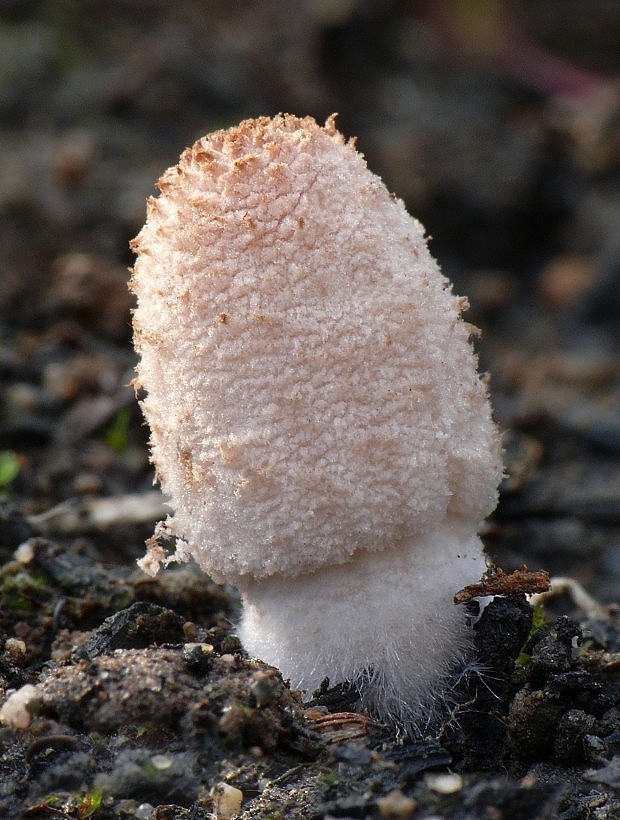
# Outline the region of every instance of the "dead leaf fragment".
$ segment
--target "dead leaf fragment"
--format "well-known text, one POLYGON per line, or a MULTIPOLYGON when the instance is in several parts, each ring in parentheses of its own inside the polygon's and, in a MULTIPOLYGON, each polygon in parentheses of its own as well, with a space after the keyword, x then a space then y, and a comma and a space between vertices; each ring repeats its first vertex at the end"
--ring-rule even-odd
POLYGON ((466 603, 473 598, 497 595, 514 595, 539 593, 547 591, 550 586, 550 577, 548 572, 543 570, 529 572, 526 566, 507 575, 501 568, 491 565, 478 583, 468 585, 454 595, 454 604, 466 603))

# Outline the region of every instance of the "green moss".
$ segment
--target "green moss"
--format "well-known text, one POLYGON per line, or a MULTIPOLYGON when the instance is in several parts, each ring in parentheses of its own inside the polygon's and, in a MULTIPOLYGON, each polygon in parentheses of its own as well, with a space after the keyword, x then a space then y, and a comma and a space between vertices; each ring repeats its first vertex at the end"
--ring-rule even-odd
POLYGON ((127 408, 122 408, 117 414, 113 422, 104 433, 104 439, 109 446, 118 453, 122 453, 127 447, 129 440, 129 431, 131 419, 131 411, 127 408))
POLYGON ((103 790, 94 790, 94 791, 86 795, 78 807, 78 817, 82 819, 91 817, 101 808, 103 801, 103 790))
POLYGON ((47 795, 38 806, 51 809, 55 812, 59 812, 61 816, 72 817, 82 820, 93 817, 102 806, 103 802, 104 794, 101 789, 94 789, 92 792, 54 793, 47 795))
POLYGON ((65 798, 58 794, 49 794, 44 797, 41 802, 41 806, 47 806, 51 807, 58 806, 65 798))
POLYGON ((0 491, 8 487, 19 474, 21 467, 18 454, 11 450, 0 451, 0 491))
POLYGON ((336 785, 339 783, 339 779, 338 774, 334 771, 330 771, 325 774, 321 779, 322 785, 328 788, 336 785))
POLYGON ((48 597, 46 581, 41 577, 21 570, 13 574, 7 574, 0 584, 0 607, 16 611, 31 611, 35 602, 40 609, 41 600, 48 597))
POLYGON ((527 651, 537 633, 546 628, 546 616, 542 605, 534 609, 531 628, 527 638, 515 662, 515 670, 520 671, 531 661, 531 654, 527 651))

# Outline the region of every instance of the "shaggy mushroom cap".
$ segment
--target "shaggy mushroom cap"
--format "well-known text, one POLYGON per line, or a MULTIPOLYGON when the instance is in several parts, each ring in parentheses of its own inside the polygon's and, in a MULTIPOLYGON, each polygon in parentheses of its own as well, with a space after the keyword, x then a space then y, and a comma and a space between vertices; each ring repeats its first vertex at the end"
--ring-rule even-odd
MULTIPOLYGON (((238 585, 247 601, 242 635, 247 644, 308 687, 329 674, 362 674, 361 661, 347 661, 339 643, 319 654, 328 637, 318 629, 311 675, 307 663, 295 668, 295 631, 306 629, 303 612, 316 607, 317 589, 338 598, 334 578, 349 579, 352 597, 371 595, 369 574, 392 565, 398 593, 416 597, 415 584, 438 587, 431 567, 442 567, 440 588, 448 601, 459 585, 477 579, 485 565, 476 529, 494 507, 502 470, 499 438, 469 338, 473 328, 460 318, 467 301, 455 296, 427 249, 422 226, 368 169, 362 155, 336 130, 332 116, 322 128, 312 119, 285 115, 248 121, 198 140, 159 181, 160 197, 149 199, 147 223, 133 244, 138 255, 131 286, 138 299, 134 317, 135 345, 140 357, 136 384, 146 391, 142 406, 151 429, 152 460, 175 514, 158 528, 177 537, 177 559, 192 556, 212 577, 238 585), (280 633, 291 606, 302 608, 288 638, 280 633)), ((462 617, 452 606, 447 629, 455 639, 439 665, 443 674, 462 641, 462 617)), ((142 566, 154 571, 165 551, 154 541, 142 566)), ((400 617, 396 606, 384 629, 400 617)), ((382 662, 377 657, 364 660, 375 668, 382 662)), ((341 606, 330 616, 342 619, 341 606)))

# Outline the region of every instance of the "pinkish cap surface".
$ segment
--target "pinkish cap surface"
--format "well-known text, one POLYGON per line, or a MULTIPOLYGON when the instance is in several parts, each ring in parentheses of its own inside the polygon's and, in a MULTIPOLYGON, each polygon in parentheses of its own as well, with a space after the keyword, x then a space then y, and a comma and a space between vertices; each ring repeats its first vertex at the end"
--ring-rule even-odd
MULTIPOLYGON (((321 128, 313 119, 282 116, 252 120, 201 139, 159 180, 160 196, 149 201, 147 222, 134 244, 139 255, 131 285, 138 301, 134 316, 135 344, 140 356, 137 382, 147 393, 142 405, 152 432, 152 455, 162 487, 175 511, 164 527, 179 538, 178 557, 192 556, 214 577, 244 586, 251 577, 294 576, 348 560, 359 550, 397 549, 452 521, 475 534, 481 520, 493 510, 502 469, 499 438, 469 340, 471 328, 459 317, 465 301, 454 296, 427 248, 422 227, 367 167, 363 156, 335 129, 333 117, 321 128)), ((149 567, 162 556, 154 549, 149 567)))

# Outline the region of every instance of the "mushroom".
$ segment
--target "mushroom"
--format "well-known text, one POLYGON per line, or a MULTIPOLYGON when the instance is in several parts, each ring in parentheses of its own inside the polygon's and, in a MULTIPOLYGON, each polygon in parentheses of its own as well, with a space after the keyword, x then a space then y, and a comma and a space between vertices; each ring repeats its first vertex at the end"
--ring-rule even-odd
POLYGON ((245 603, 238 634, 249 653, 279 668, 294 687, 311 691, 327 679, 354 684, 367 713, 411 731, 441 701, 447 674, 465 659, 471 647, 466 613, 451 602, 456 591, 482 575, 486 562, 477 529, 495 506, 502 469, 500 440, 469 338, 474 329, 460 318, 468 302, 454 295, 427 248, 422 227, 367 167, 363 156, 336 129, 333 115, 322 128, 312 119, 283 115, 250 120, 198 140, 158 182, 161 196, 149 199, 146 224, 132 244, 138 255, 130 287, 138 298, 134 318, 135 347, 140 356, 136 382, 151 431, 152 461, 175 514, 159 524, 141 566, 154 574, 162 561, 193 559, 216 580, 237 585, 245 603), (176 538, 176 554, 167 557, 160 540, 169 534, 176 538))

